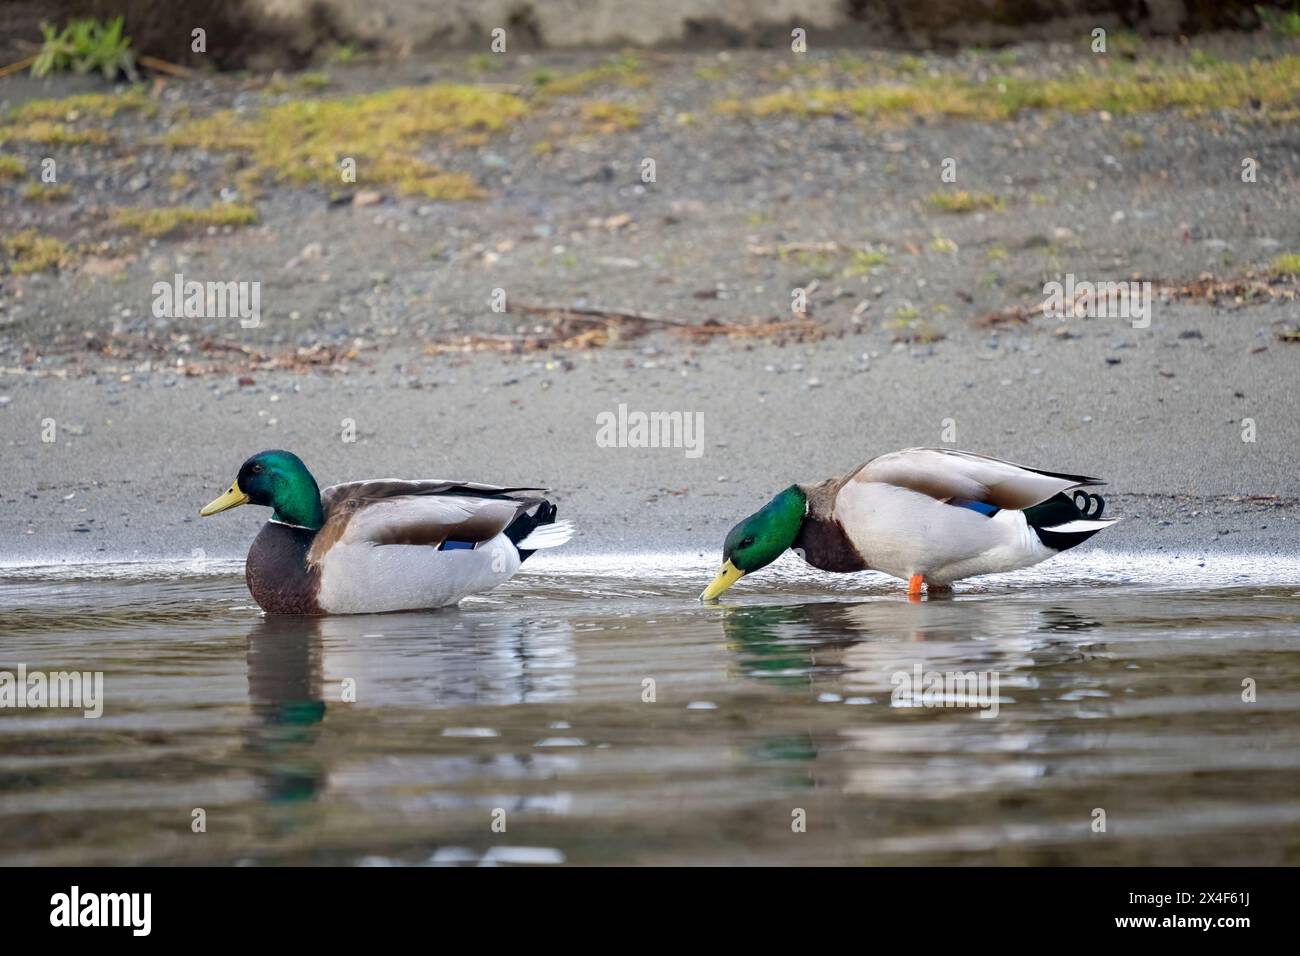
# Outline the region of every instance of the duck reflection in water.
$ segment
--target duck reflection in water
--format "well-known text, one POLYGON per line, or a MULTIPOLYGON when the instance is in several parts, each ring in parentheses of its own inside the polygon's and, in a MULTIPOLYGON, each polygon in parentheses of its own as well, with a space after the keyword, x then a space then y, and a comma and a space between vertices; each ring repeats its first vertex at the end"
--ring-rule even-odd
POLYGON ((260 619, 248 633, 247 652, 249 702, 254 718, 245 737, 245 749, 255 760, 255 773, 268 800, 273 803, 291 803, 312 800, 327 782, 324 762, 312 757, 313 746, 319 737, 327 709, 323 689, 323 656, 320 619, 272 615, 260 619))
MULTIPOLYGON (((294 802, 314 799, 327 784, 327 768, 350 758, 360 724, 345 720, 332 733, 326 730, 327 715, 353 717, 339 708, 409 708, 420 711, 559 702, 573 697, 576 656, 570 622, 538 620, 522 611, 472 606, 427 613, 317 618, 271 614, 259 620, 248 633, 247 663, 249 700, 254 719, 246 735, 245 750, 254 760, 254 772, 271 802, 294 802)), ((359 714, 356 719, 370 721, 374 715, 359 714)))
POLYGON ((1027 601, 929 601, 919 604, 890 600, 857 602, 825 601, 794 605, 755 606, 749 605, 722 608, 722 625, 728 646, 735 652, 745 676, 788 686, 809 686, 835 676, 851 687, 879 691, 888 690, 890 678, 904 662, 909 666, 918 661, 927 667, 997 670, 1009 675, 1045 661, 1079 660, 1086 652, 1075 634, 1101 625, 1064 606, 1042 607, 1027 601))

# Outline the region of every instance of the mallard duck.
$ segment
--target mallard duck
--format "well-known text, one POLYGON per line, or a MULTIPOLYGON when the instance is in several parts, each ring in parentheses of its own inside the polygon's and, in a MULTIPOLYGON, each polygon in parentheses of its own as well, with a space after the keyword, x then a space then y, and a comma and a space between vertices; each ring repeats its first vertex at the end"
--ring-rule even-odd
POLYGON ((199 511, 204 518, 247 503, 271 507, 274 511, 251 546, 246 563, 246 581, 254 601, 268 613, 331 614, 371 613, 443 607, 506 582, 535 550, 563 545, 573 536, 571 523, 555 520, 556 507, 535 493, 544 489, 500 486, 461 481, 378 479, 331 485, 322 491, 304 463, 293 453, 279 449, 260 452, 244 462, 229 490, 199 511))
POLYGON ((846 475, 811 485, 795 484, 777 494, 768 504, 736 525, 725 538, 722 568, 700 598, 714 600, 743 576, 763 568, 792 547, 810 565, 829 572, 880 571, 908 582, 908 597, 918 600, 923 588, 945 591, 951 582, 975 575, 1008 571, 1031 566, 1083 542, 1118 519, 1102 519, 1103 498, 1077 489, 1104 484, 1100 479, 1035 470, 994 458, 949 449, 915 448, 878 456, 846 475))

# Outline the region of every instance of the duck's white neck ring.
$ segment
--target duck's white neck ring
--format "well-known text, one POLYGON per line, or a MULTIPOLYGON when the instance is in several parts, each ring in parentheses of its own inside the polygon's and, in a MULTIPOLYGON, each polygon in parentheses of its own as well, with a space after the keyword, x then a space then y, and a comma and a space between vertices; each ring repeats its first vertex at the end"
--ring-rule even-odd
POLYGON ((306 526, 280 521, 271 517, 268 522, 292 528, 304 530, 317 530, 306 526))

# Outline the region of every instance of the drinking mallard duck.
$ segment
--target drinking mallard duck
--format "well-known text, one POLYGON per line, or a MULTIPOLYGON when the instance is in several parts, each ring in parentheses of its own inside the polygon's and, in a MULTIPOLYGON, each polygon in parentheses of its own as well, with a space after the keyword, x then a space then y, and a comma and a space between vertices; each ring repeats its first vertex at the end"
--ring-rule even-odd
POLYGON ((975 575, 1009 571, 1031 566, 1083 542, 1118 519, 1102 519, 1103 498, 1078 489, 1104 484, 1100 479, 1035 470, 994 458, 949 449, 915 448, 878 456, 846 475, 810 485, 795 484, 778 493, 768 504, 736 525, 725 538, 722 569, 700 598, 714 600, 743 576, 763 568, 792 547, 813 567, 832 572, 880 571, 908 582, 908 597, 919 600, 922 589, 945 590, 951 582, 975 575))
POLYGON ((544 489, 499 486, 460 481, 375 479, 333 485, 321 490, 302 460, 288 451, 268 449, 245 460, 229 490, 200 510, 205 517, 248 503, 271 507, 274 513, 251 545, 246 564, 246 582, 255 602, 269 613, 318 614, 370 613, 443 607, 506 582, 535 550, 563 545, 573 536, 571 523, 555 520, 556 507, 535 493, 544 489))

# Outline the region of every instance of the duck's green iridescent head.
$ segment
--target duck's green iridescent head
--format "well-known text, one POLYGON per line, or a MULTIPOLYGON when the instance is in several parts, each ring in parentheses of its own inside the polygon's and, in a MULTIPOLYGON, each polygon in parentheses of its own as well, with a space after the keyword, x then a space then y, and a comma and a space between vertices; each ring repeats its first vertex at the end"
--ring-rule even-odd
POLYGON ((279 449, 260 452, 244 462, 229 490, 203 508, 199 514, 206 517, 248 503, 273 507, 272 520, 316 530, 320 528, 324 521, 318 485, 304 463, 293 453, 279 449))
POLYGON ((723 564, 717 576, 701 595, 701 600, 713 600, 745 575, 768 565, 793 545, 803 524, 807 506, 807 496, 798 485, 793 485, 776 495, 768 504, 733 527, 724 541, 723 564))

